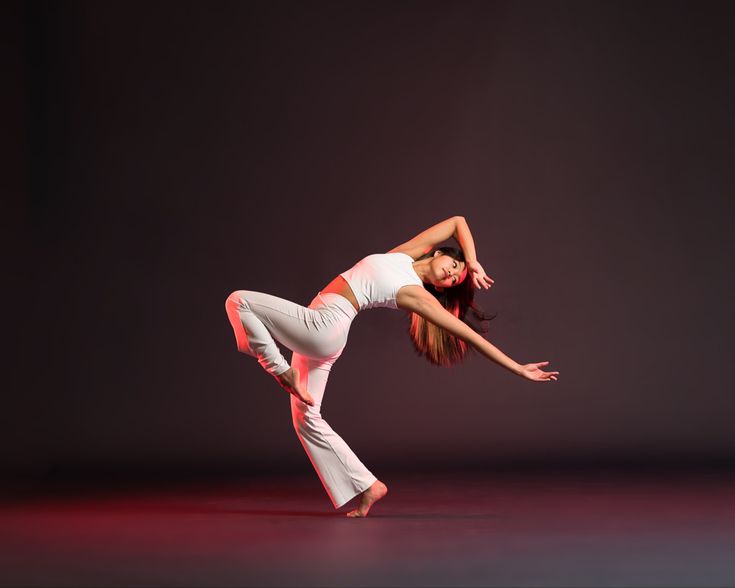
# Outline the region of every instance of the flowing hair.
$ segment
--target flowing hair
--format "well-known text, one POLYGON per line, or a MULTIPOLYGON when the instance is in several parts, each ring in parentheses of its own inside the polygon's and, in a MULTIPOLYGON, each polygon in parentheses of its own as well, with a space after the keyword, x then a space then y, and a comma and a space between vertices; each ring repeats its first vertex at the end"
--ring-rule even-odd
MULTIPOLYGON (((409 322, 408 331, 417 355, 424 357, 433 364, 442 367, 450 367, 464 360, 470 350, 474 349, 471 345, 413 312, 408 311, 409 322)), ((471 327, 475 332, 486 333, 488 329, 482 327, 482 322, 492 320, 498 314, 486 315, 474 301, 474 286, 469 273, 463 282, 456 286, 445 288, 441 292, 436 290, 432 284, 424 284, 425 289, 435 296, 445 309, 471 327), (478 320, 478 327, 473 324, 470 319, 478 320), (471 311, 471 317, 467 316, 467 310, 471 311)), ((416 261, 432 257, 437 250, 459 261, 465 261, 462 250, 452 247, 441 247, 420 257, 416 261)))

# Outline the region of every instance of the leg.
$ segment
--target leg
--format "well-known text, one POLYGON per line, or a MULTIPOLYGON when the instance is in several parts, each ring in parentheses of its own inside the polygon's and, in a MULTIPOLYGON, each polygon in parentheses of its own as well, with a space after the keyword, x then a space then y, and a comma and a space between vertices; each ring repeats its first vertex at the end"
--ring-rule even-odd
POLYGON ((263 368, 273 376, 278 376, 291 368, 276 343, 276 340, 293 351, 315 358, 324 358, 332 356, 344 346, 343 328, 337 322, 332 313, 319 311, 318 304, 308 308, 285 299, 268 294, 244 290, 232 292, 226 301, 225 308, 235 335, 238 351, 256 357, 263 368))
POLYGON ((276 345, 275 339, 292 349, 292 368, 298 372, 299 387, 310 392, 314 400, 314 406, 309 406, 295 396, 290 397, 294 428, 335 508, 339 508, 358 494, 366 494, 377 485, 384 487, 365 467, 340 436, 336 434, 321 416, 320 409, 323 395, 331 368, 345 346, 351 322, 355 315, 350 307, 346 310, 323 305, 323 301, 315 298, 308 308, 271 295, 242 290, 231 293, 226 302, 226 310, 235 334, 238 350, 255 357, 266 371, 274 375, 287 371, 290 367, 276 345))
POLYGON ((225 307, 227 315, 234 332, 238 351, 256 357, 262 368, 275 377, 287 371, 290 367, 261 318, 256 314, 248 300, 248 291, 238 291, 232 293, 226 300, 225 307))
MULTIPOLYGON (((322 400, 331 368, 337 358, 325 360, 316 360, 294 353, 292 357, 292 365, 298 369, 303 385, 308 387, 316 403, 312 408, 296 398, 291 396, 291 405, 294 429, 335 508, 339 508, 358 495, 378 492, 381 496, 373 498, 370 504, 384 495, 387 489, 363 464, 345 442, 322 417, 320 412, 322 400)), ((363 516, 367 514, 368 506, 363 516)))
POLYGON ((336 323, 332 312, 326 312, 322 309, 307 308, 282 298, 259 292, 240 290, 232 293, 226 300, 225 308, 235 335, 238 350, 257 358, 262 367, 275 378, 284 390, 310 405, 314 402, 307 389, 300 386, 297 371, 291 368, 278 347, 276 339, 294 351, 300 351, 314 357, 325 357, 339 349, 340 325, 336 323))

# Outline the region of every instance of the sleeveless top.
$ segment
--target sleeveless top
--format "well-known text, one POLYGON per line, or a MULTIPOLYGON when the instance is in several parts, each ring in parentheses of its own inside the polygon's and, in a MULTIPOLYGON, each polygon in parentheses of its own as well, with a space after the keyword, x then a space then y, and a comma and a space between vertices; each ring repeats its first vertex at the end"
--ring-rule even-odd
POLYGON ((352 267, 340 274, 347 282, 355 294, 360 310, 381 307, 397 309, 396 298, 398 290, 405 285, 418 285, 423 287, 423 283, 412 267, 413 259, 409 254, 398 252, 380 254, 372 254, 365 257, 352 267))

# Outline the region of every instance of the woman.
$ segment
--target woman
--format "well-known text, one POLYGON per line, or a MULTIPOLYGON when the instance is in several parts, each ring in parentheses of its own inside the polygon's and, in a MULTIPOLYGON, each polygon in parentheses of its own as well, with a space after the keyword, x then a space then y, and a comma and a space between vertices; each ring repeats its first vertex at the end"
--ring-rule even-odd
POLYGON ((544 372, 540 368, 550 362, 518 364, 488 341, 464 319, 467 310, 472 309, 475 317, 486 320, 473 301, 474 289, 489 289, 495 281, 486 275, 477 258, 470 230, 463 216, 455 216, 433 226, 385 254, 371 254, 338 276, 319 292, 307 308, 287 300, 259 292, 238 289, 227 298, 225 307, 235 335, 238 350, 257 358, 262 367, 290 394, 294 429, 336 509, 360 494, 359 506, 347 513, 347 517, 365 517, 373 504, 387 494, 387 487, 367 469, 342 439, 321 417, 320 409, 330 369, 344 349, 351 323, 360 310, 383 307, 406 310, 410 316, 409 334, 417 352, 436 365, 449 366, 461 361, 472 348, 516 374, 534 381, 556 381, 559 372, 544 372), (432 248, 453 236, 462 249, 432 248), (293 351, 290 365, 279 351, 276 340, 293 351))

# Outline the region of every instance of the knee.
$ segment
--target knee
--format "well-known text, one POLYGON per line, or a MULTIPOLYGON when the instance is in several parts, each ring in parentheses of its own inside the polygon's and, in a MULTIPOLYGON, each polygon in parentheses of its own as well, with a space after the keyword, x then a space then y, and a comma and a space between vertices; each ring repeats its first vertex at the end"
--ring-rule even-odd
POLYGON ((243 311, 249 310, 245 297, 242 295, 246 292, 241 290, 233 292, 226 298, 225 305, 226 314, 233 329, 236 341, 237 351, 251 355, 255 355, 249 345, 248 339, 242 323, 243 311))
POLYGON ((225 303, 225 307, 226 311, 237 310, 246 304, 246 296, 247 292, 243 290, 237 290, 230 293, 226 299, 225 303))

